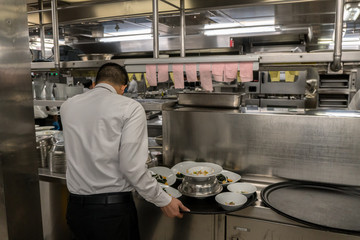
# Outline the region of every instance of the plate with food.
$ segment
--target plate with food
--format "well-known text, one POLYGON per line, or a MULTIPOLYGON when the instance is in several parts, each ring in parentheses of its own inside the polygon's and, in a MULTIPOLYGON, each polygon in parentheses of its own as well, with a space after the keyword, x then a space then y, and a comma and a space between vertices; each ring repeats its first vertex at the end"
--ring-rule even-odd
POLYGON ((188 164, 195 163, 194 161, 184 161, 182 162, 181 162, 175 165, 171 168, 172 172, 177 176, 175 177, 179 180, 182 180, 183 179, 185 175, 181 172, 186 171, 187 167, 188 164))
POLYGON ((221 185, 225 186, 231 183, 234 183, 240 180, 241 178, 242 177, 238 174, 227 170, 223 170, 221 173, 216 176, 220 184, 223 184, 221 185))
POLYGON ((222 169, 222 167, 218 165, 213 163, 201 162, 195 162, 193 163, 189 163, 186 168, 186 170, 182 169, 181 173, 186 176, 194 178, 198 180, 205 180, 209 178, 207 177, 215 176, 221 173, 222 169))
POLYGON ((170 186, 174 184, 176 180, 175 174, 168 168, 166 167, 159 166, 157 167, 148 168, 152 176, 153 177, 161 184, 165 185, 170 186))
POLYGON ((178 190, 172 187, 168 186, 163 186, 163 188, 162 188, 168 195, 172 197, 177 198, 181 197, 182 195, 178 190))

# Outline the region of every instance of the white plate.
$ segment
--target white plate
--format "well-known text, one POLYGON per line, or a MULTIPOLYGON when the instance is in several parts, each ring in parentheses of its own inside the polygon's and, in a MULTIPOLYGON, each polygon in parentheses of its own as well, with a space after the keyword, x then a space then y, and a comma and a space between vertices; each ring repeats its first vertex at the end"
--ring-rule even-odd
POLYGON ((182 177, 177 175, 182 173, 182 171, 186 171, 187 167, 188 164, 193 163, 195 162, 193 161, 184 161, 182 162, 181 162, 175 165, 171 168, 172 171, 175 175, 177 179, 181 180, 184 178, 182 177))
POLYGON ((201 162, 196 162, 194 163, 189 163, 186 167, 186 169, 182 169, 181 173, 185 175, 190 177, 195 178, 198 180, 204 180, 208 179, 208 177, 217 175, 223 170, 221 166, 218 165, 213 163, 201 162))
POLYGON ((229 184, 227 187, 227 188, 229 191, 242 194, 248 197, 250 197, 253 193, 257 191, 257 187, 250 183, 245 183, 241 182, 243 183, 237 183, 229 184))
POLYGON ((161 184, 166 186, 166 185, 170 186, 174 184, 176 180, 176 176, 175 175, 170 169, 166 167, 158 166, 159 167, 155 167, 149 168, 149 170, 153 176, 153 172, 155 174, 157 174, 165 178, 167 182, 165 184, 159 183, 161 184))
POLYGON ((228 185, 229 184, 234 183, 240 180, 241 178, 242 177, 238 174, 227 170, 223 170, 218 176, 217 174, 217 177, 221 174, 225 176, 227 179, 228 180, 224 182, 220 182, 220 181, 218 182, 224 186, 228 185))
POLYGON ((56 128, 53 126, 38 126, 40 127, 35 127, 36 132, 37 131, 50 130, 56 128))
POLYGON ((165 192, 170 196, 176 198, 178 198, 182 196, 182 194, 176 189, 172 187, 168 186, 164 186, 162 187, 165 192))

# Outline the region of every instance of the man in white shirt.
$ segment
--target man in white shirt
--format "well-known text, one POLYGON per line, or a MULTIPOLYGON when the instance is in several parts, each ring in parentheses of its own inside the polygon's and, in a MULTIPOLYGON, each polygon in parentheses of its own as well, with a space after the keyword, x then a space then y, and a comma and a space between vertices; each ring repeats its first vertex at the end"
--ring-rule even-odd
POLYGON ((94 89, 83 94, 77 95, 67 100, 61 107, 61 114, 64 132, 67 166, 66 176, 67 180, 67 186, 70 192, 67 214, 67 221, 76 238, 80 240, 97 239, 102 240, 123 239, 136 240, 139 236, 136 209, 130 192, 134 189, 145 199, 161 208, 165 215, 169 217, 182 217, 180 210, 189 211, 179 200, 171 197, 163 191, 161 187, 146 168, 146 162, 148 155, 148 142, 145 110, 138 102, 129 98, 122 96, 128 82, 128 76, 125 68, 113 63, 107 63, 100 68, 96 80, 96 85, 94 89))

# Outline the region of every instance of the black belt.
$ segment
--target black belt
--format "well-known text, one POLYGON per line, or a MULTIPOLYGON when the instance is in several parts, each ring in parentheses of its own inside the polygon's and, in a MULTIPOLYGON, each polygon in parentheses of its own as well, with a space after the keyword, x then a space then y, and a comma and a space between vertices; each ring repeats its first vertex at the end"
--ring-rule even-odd
POLYGON ((92 205, 99 204, 110 204, 127 203, 133 201, 132 195, 131 192, 121 192, 119 193, 109 193, 90 195, 79 195, 70 193, 69 197, 69 201, 73 203, 80 203, 84 205, 89 205, 94 204, 92 205))

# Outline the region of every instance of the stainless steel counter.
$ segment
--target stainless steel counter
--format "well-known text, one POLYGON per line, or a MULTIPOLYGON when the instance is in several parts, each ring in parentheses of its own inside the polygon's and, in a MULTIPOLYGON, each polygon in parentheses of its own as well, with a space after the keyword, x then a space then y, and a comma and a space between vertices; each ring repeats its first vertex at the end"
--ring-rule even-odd
MULTIPOLYGON (((261 190, 270 184, 279 182, 281 179, 259 176, 250 175, 246 176, 242 176, 242 181, 249 182, 255 185, 258 189, 257 193, 258 199, 254 205, 244 209, 226 214, 213 215, 185 214, 183 219, 170 219, 164 216, 159 208, 146 201, 134 192, 134 197, 137 208, 139 219, 140 232, 142 239, 146 240, 150 239, 163 240, 206 239, 215 240, 251 239, 298 239, 317 240, 321 239, 332 240, 360 240, 360 236, 328 232, 313 228, 282 216, 265 206, 261 203, 260 194, 261 190), (288 236, 284 238, 280 236, 288 236)), ((39 173, 41 184, 42 199, 51 199, 42 206, 43 210, 44 226, 44 230, 50 237, 46 239, 70 239, 71 234, 66 227, 65 218, 66 202, 67 192, 65 184, 65 174, 54 174, 45 169, 39 169, 39 173), (51 214, 57 216, 57 226, 53 225, 54 219, 50 219, 51 214), (55 233, 60 234, 61 238, 53 234, 55 233)))

